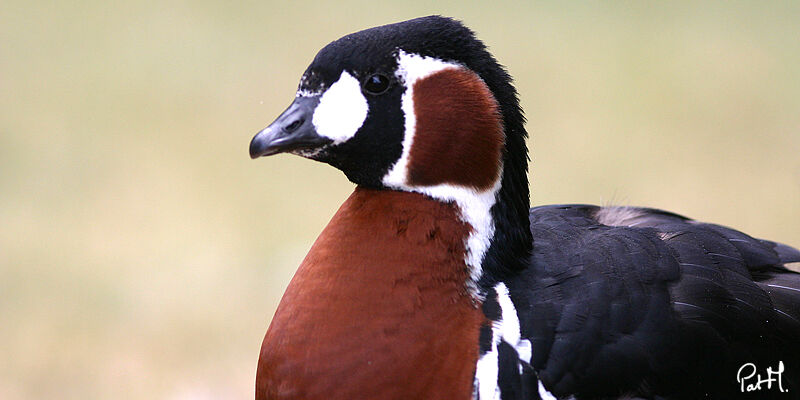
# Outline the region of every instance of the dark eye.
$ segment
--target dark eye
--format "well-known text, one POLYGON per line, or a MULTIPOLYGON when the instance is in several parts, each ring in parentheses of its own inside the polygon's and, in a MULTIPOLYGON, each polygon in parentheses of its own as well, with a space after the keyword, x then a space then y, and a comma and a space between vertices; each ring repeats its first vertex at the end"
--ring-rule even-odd
POLYGON ((374 95, 378 95, 383 93, 389 88, 390 82, 389 78, 385 75, 376 73, 371 75, 367 77, 363 83, 362 87, 364 91, 370 94, 374 95))

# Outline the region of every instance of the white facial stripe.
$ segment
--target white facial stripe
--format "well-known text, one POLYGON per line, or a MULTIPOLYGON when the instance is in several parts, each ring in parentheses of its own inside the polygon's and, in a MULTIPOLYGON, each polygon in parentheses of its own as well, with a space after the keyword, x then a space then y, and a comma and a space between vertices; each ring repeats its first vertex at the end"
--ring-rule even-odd
POLYGON ((322 92, 317 91, 299 90, 296 93, 296 97, 310 97, 315 96, 320 94, 322 92))
POLYGON ((414 94, 414 84, 418 81, 443 70, 454 68, 465 68, 459 64, 408 53, 400 50, 397 59, 398 65, 397 78, 405 83, 406 90, 402 97, 401 107, 405 117, 405 129, 401 157, 383 178, 383 183, 388 187, 408 191, 418 192, 443 201, 456 202, 461 212, 461 218, 471 226, 472 230, 466 242, 467 253, 465 261, 470 270, 470 281, 468 285, 474 297, 478 297, 477 283, 482 274, 482 265, 483 258, 490 245, 494 232, 494 223, 490 211, 496 200, 495 196, 500 187, 501 176, 499 176, 493 187, 485 191, 477 191, 473 188, 444 184, 432 186, 414 186, 407 183, 409 155, 413 145, 416 123, 413 98, 414 94))
POLYGON ((298 87, 298 91, 296 93, 296 97, 309 97, 318 95, 324 92, 324 87, 317 88, 313 91, 305 89, 299 89, 305 87, 306 87, 308 80, 316 74, 312 71, 311 71, 301 77, 298 87))
POLYGON ((342 143, 353 137, 363 124, 368 114, 368 103, 361 91, 361 86, 358 80, 344 70, 339 79, 324 92, 316 108, 312 119, 312 123, 317 133, 332 140, 334 145, 342 143))

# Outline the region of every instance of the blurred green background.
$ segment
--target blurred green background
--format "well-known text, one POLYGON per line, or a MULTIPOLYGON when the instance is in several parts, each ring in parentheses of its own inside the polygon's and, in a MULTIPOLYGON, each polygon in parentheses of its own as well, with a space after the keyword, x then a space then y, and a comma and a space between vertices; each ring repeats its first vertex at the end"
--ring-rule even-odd
POLYGON ((287 155, 251 161, 247 154, 248 141, 290 103, 300 74, 319 48, 341 35, 368 27, 434 13, 458 17, 472 27, 516 78, 531 131, 533 203, 580 202, 655 206, 739 228, 751 234, 800 246, 800 2, 705 3, 507 2, 484 3, 407 1, 395 6, 370 2, 309 2, 103 1, 57 2, 8 0, 0 5, 0 356, 0 399, 200 399, 251 398, 259 344, 286 284, 317 234, 353 187, 341 173, 327 166, 287 155))

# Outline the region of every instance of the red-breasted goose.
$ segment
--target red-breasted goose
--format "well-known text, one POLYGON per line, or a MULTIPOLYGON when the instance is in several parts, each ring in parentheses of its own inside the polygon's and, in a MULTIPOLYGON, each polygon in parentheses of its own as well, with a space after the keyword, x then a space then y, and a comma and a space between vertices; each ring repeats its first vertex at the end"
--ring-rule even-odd
POLYGON ((525 123, 511 79, 470 30, 454 19, 432 16, 352 33, 322 48, 302 76, 294 102, 273 123, 253 137, 249 150, 252 158, 286 152, 326 163, 341 170, 357 187, 321 233, 289 285, 263 341, 256 377, 256 399, 665 399, 800 398, 800 276, 784 266, 800 261, 798 250, 717 225, 698 222, 672 213, 646 208, 563 205, 529 208, 525 123), (756 372, 766 379, 769 367, 774 381, 756 391, 756 372))

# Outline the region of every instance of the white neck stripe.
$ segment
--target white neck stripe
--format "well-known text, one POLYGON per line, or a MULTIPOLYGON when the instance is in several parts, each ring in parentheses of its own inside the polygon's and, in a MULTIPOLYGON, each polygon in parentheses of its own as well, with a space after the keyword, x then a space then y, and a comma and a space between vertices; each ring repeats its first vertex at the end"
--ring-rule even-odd
POLYGON ((466 253, 465 261, 470 271, 470 278, 467 284, 474 297, 480 298, 477 283, 482 275, 482 261, 494 235, 494 222, 490 212, 496 201, 496 195, 500 188, 502 174, 500 174, 492 187, 483 191, 478 191, 473 188, 448 184, 442 184, 431 186, 415 186, 408 183, 408 162, 416 131, 416 119, 414 111, 414 84, 421 79, 443 70, 454 68, 463 68, 461 65, 432 58, 407 53, 401 50, 398 54, 398 64, 397 77, 405 83, 406 91, 402 97, 402 107, 405 117, 405 128, 402 153, 400 158, 383 178, 383 183, 390 188, 421 193, 439 200, 456 203, 460 211, 460 216, 472 229, 466 241, 466 253))

